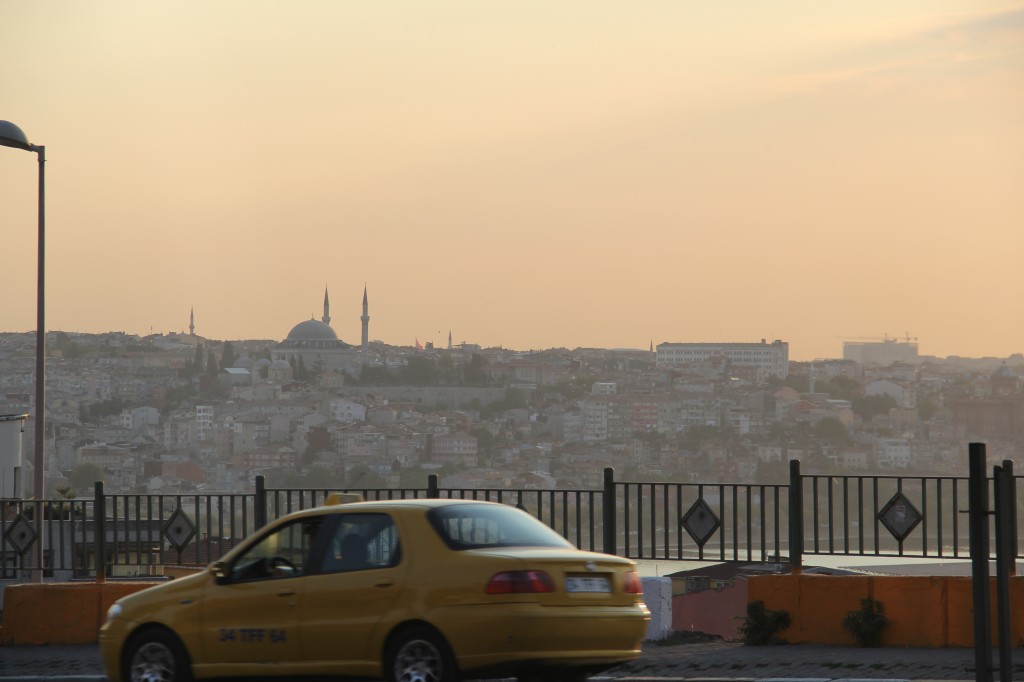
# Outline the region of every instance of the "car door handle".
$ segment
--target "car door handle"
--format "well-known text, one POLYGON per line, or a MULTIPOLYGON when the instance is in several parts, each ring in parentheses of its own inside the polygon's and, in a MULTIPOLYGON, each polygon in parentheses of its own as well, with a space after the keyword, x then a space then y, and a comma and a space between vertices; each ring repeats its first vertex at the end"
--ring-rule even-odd
POLYGON ((295 594, 295 589, 286 588, 277 592, 277 596, 283 597, 292 596, 295 594))
POLYGON ((373 586, 380 588, 389 587, 394 585, 394 580, 390 579, 382 579, 375 582, 373 586))

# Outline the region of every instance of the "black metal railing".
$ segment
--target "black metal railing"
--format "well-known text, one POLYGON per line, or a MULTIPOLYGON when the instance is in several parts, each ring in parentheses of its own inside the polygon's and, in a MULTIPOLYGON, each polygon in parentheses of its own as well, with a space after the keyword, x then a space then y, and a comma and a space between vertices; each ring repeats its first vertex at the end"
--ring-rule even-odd
MULTIPOLYGON (((203 565, 216 559, 263 525, 289 513, 322 505, 332 492, 358 492, 367 500, 423 499, 475 499, 514 505, 535 516, 582 549, 612 553, 636 559, 766 562, 790 562, 797 568, 808 555, 847 555, 937 558, 968 558, 969 536, 966 516, 968 477, 835 475, 803 474, 794 460, 787 483, 659 483, 616 481, 613 469, 606 469, 602 489, 483 489, 439 487, 436 475, 430 475, 423 488, 267 489, 259 476, 252 493, 109 494, 97 483, 92 500, 0 500, 0 579, 23 580, 33 569, 34 552, 28 551, 39 535, 36 517, 42 515, 45 575, 60 579, 156 574, 166 564, 203 565)), ((1020 479, 1012 476, 1012 463, 1003 462, 1010 474, 1014 521, 1020 517, 1015 491, 1020 479)), ((1014 523, 1014 540, 1021 524, 1014 523)))

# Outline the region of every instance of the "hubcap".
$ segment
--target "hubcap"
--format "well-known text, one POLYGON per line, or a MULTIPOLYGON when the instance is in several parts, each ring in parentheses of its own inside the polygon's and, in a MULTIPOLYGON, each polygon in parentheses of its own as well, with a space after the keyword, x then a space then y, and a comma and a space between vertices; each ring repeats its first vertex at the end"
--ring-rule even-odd
POLYGON ((422 640, 413 640, 404 644, 398 653, 395 662, 396 679, 402 682, 438 682, 441 678, 442 659, 439 651, 432 643, 422 640))
POLYGON ((137 649, 132 658, 130 666, 130 676, 131 682, 173 682, 175 678, 175 660, 173 654, 166 645, 156 642, 148 642, 137 649))

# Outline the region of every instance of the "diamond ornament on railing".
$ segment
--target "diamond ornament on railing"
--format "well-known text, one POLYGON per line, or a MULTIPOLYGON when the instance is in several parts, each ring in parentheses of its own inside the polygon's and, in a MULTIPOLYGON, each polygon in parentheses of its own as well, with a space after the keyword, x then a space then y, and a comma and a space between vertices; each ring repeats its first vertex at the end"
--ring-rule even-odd
POLYGON ((708 504, 700 497, 690 508, 682 518, 681 524, 695 542, 701 547, 711 538, 720 526, 720 521, 708 504))
POLYGON ((902 542, 922 520, 922 516, 910 501, 902 492, 897 492, 889 501, 878 514, 879 519, 897 541, 902 542))
POLYGON ((195 535, 195 527, 188 515, 184 513, 180 506, 178 507, 164 525, 162 533, 175 549, 179 551, 185 547, 195 535))
POLYGON ((5 531, 4 536, 8 543, 13 546, 16 551, 19 555, 25 554, 28 550, 36 541, 38 535, 32 523, 21 514, 19 514, 12 524, 5 531))

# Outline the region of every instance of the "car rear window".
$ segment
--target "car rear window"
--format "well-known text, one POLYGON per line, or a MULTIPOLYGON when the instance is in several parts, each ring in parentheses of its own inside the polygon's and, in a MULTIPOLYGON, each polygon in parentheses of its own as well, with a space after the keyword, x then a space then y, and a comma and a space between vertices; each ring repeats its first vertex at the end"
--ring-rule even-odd
POLYGON ((451 549, 460 550, 495 547, 546 547, 565 548, 573 546, 560 535, 524 511, 509 506, 492 504, 471 504, 440 507, 431 510, 427 515, 434 528, 451 549))

